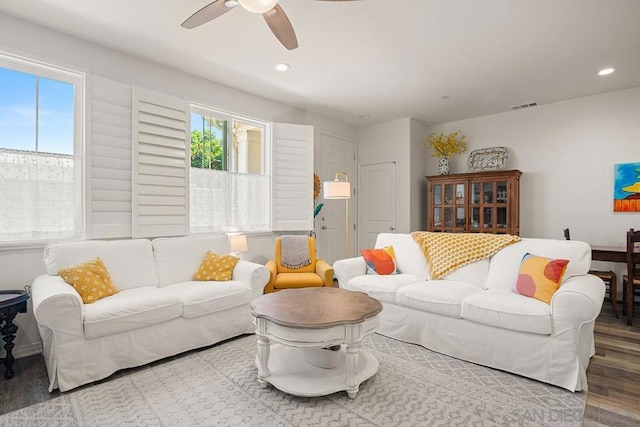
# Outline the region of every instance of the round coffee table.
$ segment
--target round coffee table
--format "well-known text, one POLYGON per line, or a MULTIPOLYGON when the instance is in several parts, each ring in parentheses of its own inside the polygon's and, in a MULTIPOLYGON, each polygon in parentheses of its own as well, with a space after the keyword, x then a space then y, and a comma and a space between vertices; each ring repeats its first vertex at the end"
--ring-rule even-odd
POLYGON ((364 293, 335 288, 312 288, 288 289, 260 296, 253 300, 251 305, 258 337, 256 363, 258 370, 258 382, 264 389, 268 383, 289 394, 300 396, 320 396, 346 390, 350 398, 355 398, 359 385, 377 372, 379 365, 377 359, 368 351, 361 347, 362 339, 379 328, 378 313, 383 309, 380 302, 364 293))

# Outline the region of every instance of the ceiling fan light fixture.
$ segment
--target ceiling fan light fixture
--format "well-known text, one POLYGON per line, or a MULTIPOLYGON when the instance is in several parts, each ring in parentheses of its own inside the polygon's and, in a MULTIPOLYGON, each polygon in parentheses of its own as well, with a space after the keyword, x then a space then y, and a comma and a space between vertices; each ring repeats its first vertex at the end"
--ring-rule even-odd
POLYGON ((291 67, 289 64, 285 63, 278 63, 274 65, 275 70, 285 72, 283 71, 287 71, 291 69, 291 67))
POLYGON ((261 13, 259 14, 265 13, 274 8, 278 1, 279 0, 237 0, 240 5, 247 10, 254 13, 261 13))

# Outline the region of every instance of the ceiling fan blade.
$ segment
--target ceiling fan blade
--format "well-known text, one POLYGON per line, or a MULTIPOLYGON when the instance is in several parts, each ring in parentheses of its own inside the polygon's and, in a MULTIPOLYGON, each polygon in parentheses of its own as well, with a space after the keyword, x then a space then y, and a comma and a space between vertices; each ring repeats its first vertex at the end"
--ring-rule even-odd
POLYGON ((263 14, 264 19, 274 35, 288 50, 292 50, 298 47, 298 43, 296 35, 292 25, 287 16, 279 4, 275 4, 274 8, 263 14))
POLYGON ((210 21, 218 17, 231 10, 234 7, 227 7, 225 0, 217 0, 200 9, 192 15, 181 24, 182 27, 188 29, 192 29, 210 21))

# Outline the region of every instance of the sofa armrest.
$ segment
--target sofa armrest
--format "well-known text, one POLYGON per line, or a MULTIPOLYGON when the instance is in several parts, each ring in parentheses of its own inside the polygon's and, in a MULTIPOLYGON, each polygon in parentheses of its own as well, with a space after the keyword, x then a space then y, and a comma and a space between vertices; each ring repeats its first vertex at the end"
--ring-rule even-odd
POLYGON ((31 295, 33 307, 33 312, 39 326, 43 326, 56 331, 61 329, 69 331, 74 330, 82 334, 84 314, 84 304, 80 296, 75 289, 58 276, 44 274, 37 277, 32 284, 31 295))
POLYGON ((334 274, 338 281, 341 288, 345 288, 347 282, 357 276, 366 274, 366 264, 363 257, 353 257, 355 258, 342 259, 334 262, 333 266, 334 274))
POLYGON ((273 260, 269 260, 265 265, 265 266, 269 272, 270 275, 269 280, 267 284, 264 289, 264 293, 270 293, 274 292, 275 287, 274 289, 275 280, 277 273, 277 266, 273 260))
POLYGON ((333 281, 334 271, 332 267, 325 261, 319 258, 316 262, 316 267, 315 272, 322 278, 325 287, 333 287, 333 281))
MULTIPOLYGON (((554 295, 551 302, 552 320, 554 325, 559 325, 563 322, 576 325, 592 321, 600 315, 605 293, 605 286, 603 281, 594 275, 586 274, 569 278, 559 289, 554 295)), ((554 333, 558 330, 554 326, 554 333)))
POLYGON ((262 295, 265 287, 269 280, 269 271, 262 265, 250 261, 240 260, 236 265, 233 271, 232 280, 242 281, 243 282, 248 283, 252 290, 252 298, 262 295))

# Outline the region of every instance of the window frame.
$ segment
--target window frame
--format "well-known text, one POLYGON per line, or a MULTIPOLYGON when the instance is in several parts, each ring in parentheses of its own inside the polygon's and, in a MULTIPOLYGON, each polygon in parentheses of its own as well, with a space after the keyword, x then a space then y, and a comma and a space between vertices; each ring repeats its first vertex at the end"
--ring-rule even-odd
POLYGON ((73 85, 73 152, 72 156, 74 163, 74 189, 76 200, 76 205, 74 211, 74 233, 66 237, 51 239, 38 239, 7 241, 0 242, 0 249, 33 248, 44 247, 47 243, 59 241, 80 240, 84 239, 86 235, 86 203, 87 199, 86 190, 85 140, 86 114, 85 108, 86 80, 86 73, 79 71, 4 51, 0 51, 0 67, 19 72, 66 83, 73 85))
MULTIPOLYGON (((268 234, 273 232, 273 219, 271 213, 273 206, 273 202, 272 187, 273 189, 272 162, 273 139, 272 135, 273 123, 270 121, 238 114, 204 104, 200 102, 191 101, 187 103, 188 110, 187 114, 189 134, 189 139, 187 142, 189 146, 189 159, 191 154, 190 150, 191 144, 190 136, 191 132, 191 117, 192 113, 213 117, 217 119, 227 120, 230 124, 227 128, 227 141, 232 141, 232 124, 234 121, 262 128, 261 143, 261 167, 262 171, 260 175, 269 177, 268 205, 269 219, 269 230, 234 230, 216 231, 214 232, 236 233, 240 232, 248 234, 268 234)), ((199 235, 213 232, 213 231, 193 232, 191 226, 191 216, 190 207, 188 207, 187 227, 189 235, 199 235)), ((227 170, 223 172, 232 173, 240 173, 227 170)), ((190 194, 191 188, 190 179, 188 183, 190 194)), ((225 161, 229 164, 229 157, 225 161)), ((191 169, 190 160, 189 162, 189 170, 191 169)), ((227 146, 227 155, 229 150, 227 146)))

